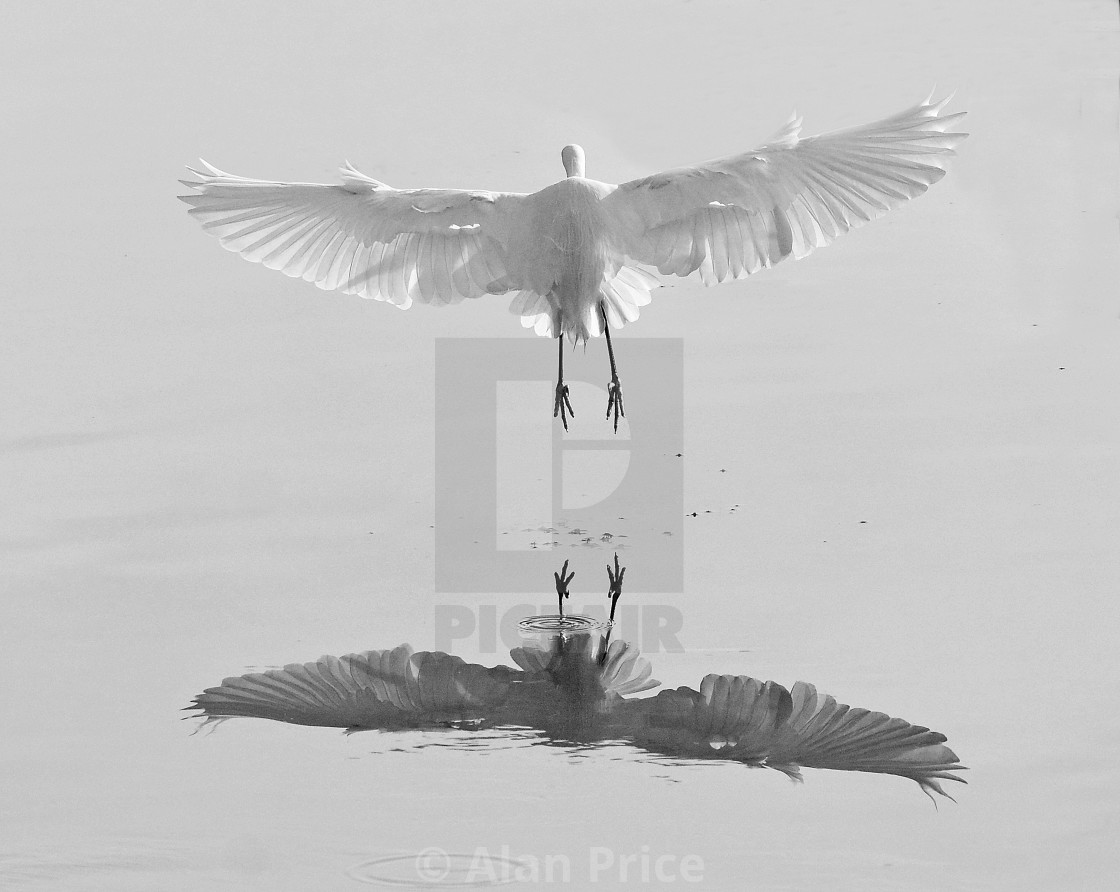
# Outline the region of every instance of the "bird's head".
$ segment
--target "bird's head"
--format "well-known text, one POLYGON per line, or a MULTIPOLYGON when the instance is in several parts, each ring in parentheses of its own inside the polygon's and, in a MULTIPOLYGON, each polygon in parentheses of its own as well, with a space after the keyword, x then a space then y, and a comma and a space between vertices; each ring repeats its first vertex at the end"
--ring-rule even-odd
POLYGON ((583 177, 585 169, 585 157, 584 150, 578 145, 572 144, 564 147, 562 151, 562 160, 567 177, 583 177))

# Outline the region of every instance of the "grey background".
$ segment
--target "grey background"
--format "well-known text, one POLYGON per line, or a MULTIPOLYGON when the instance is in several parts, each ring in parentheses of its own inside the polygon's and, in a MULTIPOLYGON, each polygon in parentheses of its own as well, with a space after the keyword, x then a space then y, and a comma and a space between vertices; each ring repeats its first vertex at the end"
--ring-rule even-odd
POLYGON ((497 593, 554 594, 553 572, 565 559, 597 568, 593 580, 573 581, 569 591, 606 591, 602 564, 618 553, 630 567, 629 590, 654 593, 681 593, 683 582, 683 340, 666 338, 633 340, 618 350, 628 411, 616 434, 604 415, 609 364, 603 343, 566 359, 566 379, 576 413, 565 429, 552 415, 555 380, 555 340, 507 339, 441 339, 437 344, 435 386, 435 593, 469 593, 493 599, 497 593))
MULTIPOLYGON (((0 811, 3 886, 19 889, 347 889, 346 868, 380 854, 509 846, 514 855, 564 852, 580 863, 593 845, 702 857, 707 888, 1110 888, 1117 873, 1117 564, 1117 29, 1115 4, 1085 0, 826 3, 687 2, 398 4, 8 4, 0 40, 4 189, 0 267, 0 665, 4 806, 0 811), (809 258, 716 290, 688 281, 661 292, 619 339, 685 338, 685 510, 702 512, 686 526, 683 654, 656 654, 653 669, 665 685, 696 684, 708 670, 811 683, 843 700, 944 730, 972 782, 936 813, 913 785, 895 778, 811 773, 804 786, 738 766, 683 769, 550 751, 378 753, 377 738, 244 721, 195 738, 175 710, 227 674, 335 653, 433 640, 433 348, 436 337, 526 337, 501 300, 405 312, 315 290, 226 254, 187 217, 174 181, 197 155, 244 176, 330 182, 343 159, 394 185, 536 190, 560 177, 559 148, 574 140, 587 149, 589 175, 614 182, 760 144, 797 108, 811 133, 872 120, 921 100, 934 82, 957 93, 972 134, 945 180, 926 196, 809 258)), ((597 559, 574 567, 590 591, 602 569, 597 559)), ((629 604, 664 603, 635 590, 629 604)))

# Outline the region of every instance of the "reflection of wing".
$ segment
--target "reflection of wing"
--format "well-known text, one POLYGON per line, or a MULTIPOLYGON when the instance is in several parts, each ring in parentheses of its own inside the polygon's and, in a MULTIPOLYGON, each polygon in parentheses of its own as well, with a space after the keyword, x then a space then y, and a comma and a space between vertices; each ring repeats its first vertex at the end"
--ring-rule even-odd
POLYGON ((561 649, 554 644, 548 647, 536 644, 511 649, 511 657, 516 664, 528 673, 546 675, 555 685, 579 692, 582 696, 595 695, 601 696, 612 695, 623 696, 644 691, 658 686, 661 682, 651 678, 652 668, 637 647, 625 641, 617 640, 610 644, 602 661, 592 654, 591 649, 600 640, 585 633, 566 636, 561 649))
POLYGON ((237 716, 264 718, 298 724, 361 729, 415 727, 487 717, 506 697, 512 678, 521 674, 507 667, 489 668, 464 662, 461 658, 438 652, 415 652, 406 644, 390 650, 372 651, 340 657, 323 656, 317 662, 288 665, 282 669, 233 677, 197 696, 190 709, 200 710, 207 719, 237 716))
POLYGON ((909 110, 871 124, 808 138, 799 138, 801 119, 795 116, 770 144, 749 152, 624 183, 603 200, 603 208, 614 214, 624 252, 637 261, 654 266, 663 274, 686 275, 698 269, 706 285, 748 275, 792 255, 798 258, 927 190, 944 175, 945 160, 968 134, 943 132, 964 113, 939 117, 948 99, 933 104, 929 99, 909 110))
POLYGON ((309 281, 323 289, 354 293, 407 308, 414 300, 435 304, 453 303, 508 288, 494 284, 506 274, 506 252, 521 194, 441 189, 397 190, 362 174, 349 165, 342 169, 343 186, 260 181, 227 174, 203 162, 206 172, 189 169, 196 179, 182 182, 195 192, 182 198, 207 231, 219 238, 223 246, 251 261, 309 281))
POLYGON ((707 675, 697 691, 685 686, 647 699, 622 699, 658 685, 637 648, 622 640, 613 641, 602 658, 594 650, 599 638, 578 634, 513 649, 511 656, 521 670, 504 667, 487 668, 441 652, 414 652, 408 645, 340 657, 325 656, 314 662, 231 678, 197 696, 190 708, 209 721, 235 716, 263 718, 298 724, 360 729, 442 728, 462 722, 541 729, 548 738, 588 742, 625 740, 650 751, 687 759, 722 759, 778 769, 797 779, 801 767, 895 774, 915 780, 928 795, 944 793, 938 780, 964 781, 952 773, 963 768, 941 734, 882 713, 849 707, 799 681, 790 689, 744 676, 707 675))
POLYGON ((622 696, 642 692, 659 686, 661 682, 651 677, 652 668, 648 661, 640 654, 638 648, 622 640, 615 640, 609 645, 605 661, 601 666, 601 678, 604 689, 622 696))
POLYGON ((946 796, 937 779, 964 781, 950 772, 963 769, 954 753, 944 745, 944 735, 887 715, 837 703, 831 696, 819 696, 814 686, 799 681, 790 691, 773 682, 762 682, 745 676, 707 675, 699 692, 686 687, 661 692, 653 699, 626 703, 628 732, 636 743, 654 750, 683 757, 726 759, 779 769, 796 778, 799 767, 824 768, 894 774, 914 779, 932 799, 931 790, 946 796))

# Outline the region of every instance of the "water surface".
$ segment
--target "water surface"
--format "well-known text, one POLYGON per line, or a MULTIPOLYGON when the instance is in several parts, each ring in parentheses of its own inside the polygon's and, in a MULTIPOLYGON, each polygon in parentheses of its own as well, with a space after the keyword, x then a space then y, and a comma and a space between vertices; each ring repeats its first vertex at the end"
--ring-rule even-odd
MULTIPOLYGON (((359 889, 355 865, 424 851, 566 858, 585 872, 593 855, 701 859, 705 889, 1110 888, 1120 779, 1110 749, 1120 730, 1108 688, 1117 668, 1117 474, 1116 19, 1111 3, 945 3, 838 6, 698 2, 564 6, 530 28, 511 4, 451 11, 437 30, 412 11, 326 4, 280 16, 269 6, 155 8, 22 6, 0 38, 12 74, 0 89, 8 123, 0 365, 0 530, 5 806, 0 813, 0 884, 12 889, 359 889), (694 686, 709 672, 813 683, 842 700, 939 729, 971 770, 956 799, 935 810, 914 784, 892 777, 806 770, 806 783, 736 764, 672 765, 538 746, 382 750, 365 736, 246 719, 194 737, 179 708, 225 676, 406 642, 433 649, 440 606, 548 607, 549 589, 471 598, 434 590, 433 357, 435 337, 526 337, 501 300, 409 313, 317 290, 241 262, 201 234, 173 196, 182 166, 198 155, 243 175, 328 181, 343 158, 391 184, 534 190, 560 177, 559 147, 575 140, 588 150, 589 175, 616 181, 762 143, 797 106, 809 133, 867 121, 920 100, 934 82, 959 91, 971 135, 949 173, 929 194, 807 259, 710 292, 689 281, 665 290, 615 342, 625 386, 628 340, 684 337, 684 591, 657 594, 635 574, 624 605, 681 609, 680 652, 649 652, 664 687, 694 686)), ((572 611, 604 606, 605 546, 548 555, 573 561, 572 611)), ((454 653, 491 666, 504 656, 498 641, 458 639, 454 653)), ((607 383, 602 343, 569 362, 607 383)), ((656 408, 626 402, 631 431, 656 408)), ((541 340, 541 381, 552 377, 553 349, 541 340)), ((600 877, 605 888, 633 885, 615 872, 600 877)))

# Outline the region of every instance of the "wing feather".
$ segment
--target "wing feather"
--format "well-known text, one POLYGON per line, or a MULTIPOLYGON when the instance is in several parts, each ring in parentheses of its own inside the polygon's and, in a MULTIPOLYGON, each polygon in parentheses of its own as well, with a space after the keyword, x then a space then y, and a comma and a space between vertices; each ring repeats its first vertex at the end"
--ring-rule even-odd
POLYGON ((441 653, 414 652, 406 644, 388 651, 370 651, 338 657, 324 656, 314 663, 290 664, 281 669, 228 678, 196 697, 190 708, 210 720, 239 716, 265 718, 291 723, 356 729, 440 726, 448 722, 487 717, 505 701, 511 681, 518 674, 505 667, 489 668, 467 663, 457 657, 441 653))
POLYGON ((452 240, 452 254, 453 258, 452 279, 455 291, 459 293, 470 293, 479 287, 471 277, 469 269, 470 256, 466 244, 466 237, 462 231, 457 231, 452 240))
POLYGON ((660 273, 686 275, 697 270, 706 284, 743 277, 791 256, 799 258, 919 195, 944 176, 946 160, 968 134, 948 131, 965 113, 941 114, 949 98, 934 103, 931 97, 916 106, 875 123, 804 139, 800 138, 801 118, 794 116, 770 143, 756 150, 690 167, 676 169, 622 184, 603 201, 614 216, 626 254, 636 262, 656 267, 660 273))
POLYGON ((764 682, 745 676, 707 675, 697 691, 687 687, 661 692, 650 700, 630 701, 622 707, 628 716, 630 736, 638 745, 676 756, 733 760, 756 766, 775 768, 797 778, 800 767, 822 768, 893 774, 914 779, 926 793, 946 795, 937 782, 941 779, 964 781, 954 773, 964 769, 941 733, 880 713, 839 703, 833 697, 819 694, 813 686, 799 681, 789 690, 774 682, 764 682))
POLYGON ((523 194, 441 189, 397 190, 360 173, 348 164, 342 168, 342 186, 255 180, 226 173, 204 162, 185 183, 193 192, 180 198, 191 206, 190 212, 223 246, 248 260, 306 280, 325 290, 339 290, 408 307, 413 301, 441 305, 504 289, 493 284, 507 276, 507 248, 523 194))

